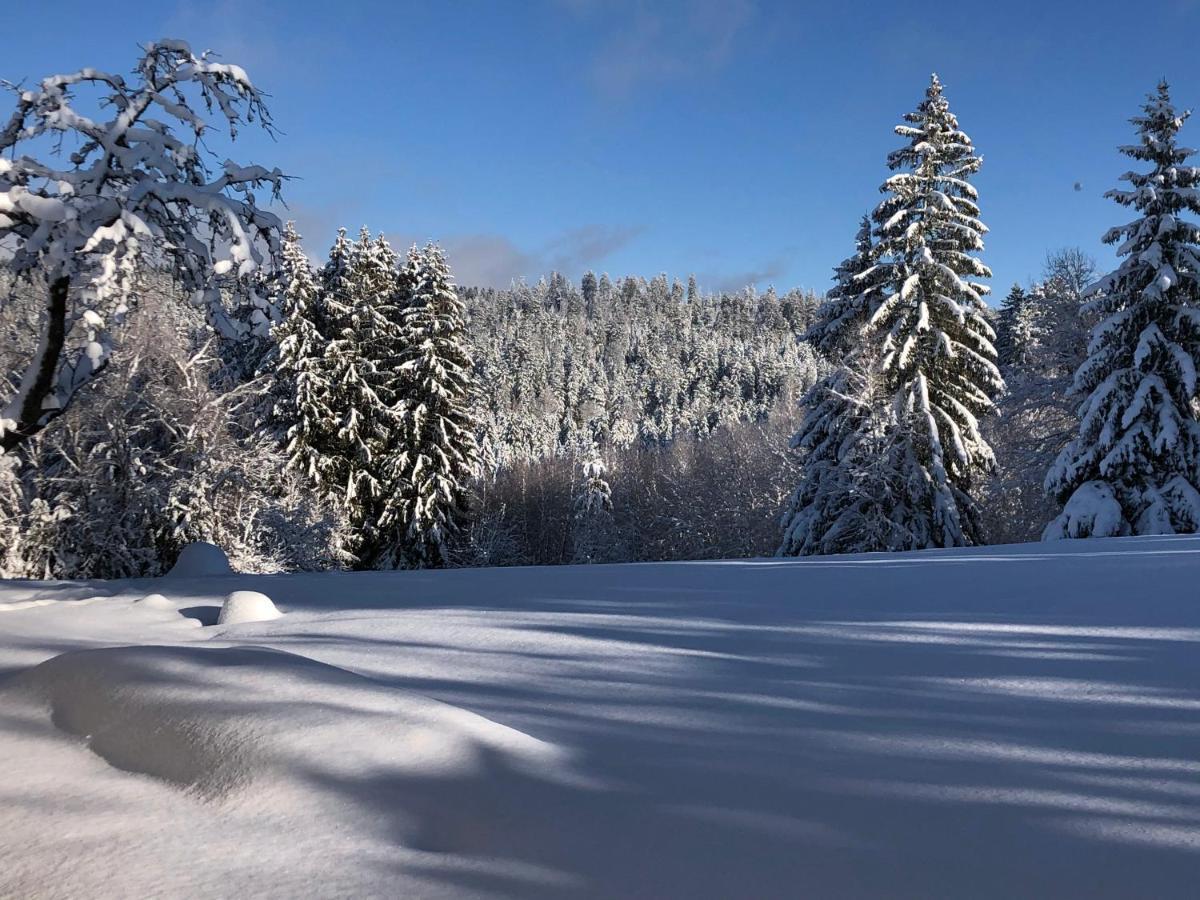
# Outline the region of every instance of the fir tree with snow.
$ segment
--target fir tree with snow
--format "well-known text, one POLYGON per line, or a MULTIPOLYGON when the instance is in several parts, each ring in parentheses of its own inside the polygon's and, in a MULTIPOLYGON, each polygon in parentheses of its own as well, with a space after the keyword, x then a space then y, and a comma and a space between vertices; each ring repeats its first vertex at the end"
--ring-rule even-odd
POLYGON ((573 561, 577 563, 591 563, 604 560, 613 549, 611 545, 614 538, 612 492, 607 479, 607 471, 604 461, 593 452, 582 465, 582 480, 575 501, 573 532, 574 553, 573 561))
POLYGON ((1183 216, 1200 213, 1200 168, 1184 164, 1196 152, 1176 143, 1187 114, 1175 111, 1166 82, 1161 82, 1133 123, 1138 131, 1138 143, 1120 148, 1121 152, 1149 169, 1121 176, 1131 186, 1105 195, 1139 214, 1132 222, 1111 229, 1104 237, 1125 258, 1119 267, 1090 288, 1087 310, 1101 317, 1092 332, 1087 358, 1075 374, 1074 391, 1083 398, 1078 436, 1064 449, 1046 477, 1046 489, 1064 505, 1062 513, 1045 528, 1045 538, 1186 533, 1200 531, 1200 422, 1198 418, 1196 370, 1200 364, 1200 227, 1183 216))
POLYGON ((979 430, 978 417, 989 412, 1003 387, 983 297, 989 289, 977 280, 991 275, 975 254, 984 247, 976 192, 970 181, 981 165, 968 136, 960 129, 935 74, 920 106, 895 130, 908 144, 888 156, 888 167, 896 172, 880 189, 887 195, 858 231, 855 254, 836 267, 834 287, 808 334, 815 346, 836 359, 836 368, 808 395, 808 411, 792 446, 802 455, 802 477, 785 513, 781 555, 955 546, 979 541, 978 512, 970 491, 976 478, 994 466, 992 452, 979 430))
POLYGON ((333 390, 330 403, 334 433, 334 448, 328 470, 330 484, 350 514, 350 520, 356 524, 361 523, 362 498, 373 496, 376 487, 370 465, 374 436, 369 412, 381 405, 371 389, 370 361, 363 355, 361 307, 364 299, 357 294, 351 272, 353 257, 361 251, 349 243, 341 230, 322 272, 323 293, 322 316, 327 322, 329 340, 326 345, 323 366, 333 390))
POLYGON ((862 329, 879 300, 884 278, 889 270, 879 264, 879 251, 873 238, 871 221, 868 216, 863 216, 855 240, 855 253, 843 261, 835 268, 834 287, 828 292, 815 321, 806 334, 806 338, 817 350, 837 360, 845 353, 857 351, 862 343, 862 329))
POLYGON ((328 341, 317 328, 317 318, 321 301, 318 285, 293 223, 289 222, 284 231, 281 267, 281 295, 279 303, 284 318, 271 332, 278 346, 274 370, 275 400, 271 421, 286 453, 289 467, 302 473, 326 495, 339 486, 332 475, 334 442, 331 426, 335 416, 331 406, 333 388, 328 379, 325 354, 328 341))
POLYGON ((442 249, 433 244, 410 250, 406 270, 413 294, 402 313, 402 354, 399 369, 403 377, 403 396, 397 434, 388 463, 404 493, 380 521, 395 536, 386 554, 376 562, 381 567, 438 567, 447 563, 447 538, 463 524, 468 493, 478 468, 477 428, 473 412, 474 376, 466 336, 466 309, 455 290, 442 249))
POLYGON ((341 229, 321 273, 320 302, 316 304, 314 319, 327 335, 322 359, 317 367, 328 386, 327 423, 321 430, 329 433, 326 452, 320 456, 320 482, 325 491, 342 505, 350 527, 351 543, 345 549, 359 567, 372 567, 386 550, 386 514, 398 494, 396 469, 387 462, 398 441, 400 392, 401 296, 395 255, 382 237, 374 240, 364 227, 354 244, 341 229))
POLYGON ((893 468, 894 456, 887 445, 888 435, 876 413, 877 405, 887 399, 880 396, 878 379, 856 359, 842 363, 820 381, 806 397, 807 412, 790 446, 801 457, 801 478, 790 498, 783 517, 783 535, 777 556, 816 555, 898 549, 909 543, 902 527, 894 522, 896 509, 901 506, 903 489, 893 468))
POLYGON ((783 537, 777 555, 789 556, 886 549, 860 540, 871 532, 861 517, 878 517, 866 488, 865 466, 872 461, 879 427, 872 421, 876 405, 883 400, 878 394, 878 381, 872 374, 864 332, 879 286, 877 259, 869 220, 864 218, 857 233, 855 253, 835 267, 835 281, 805 339, 836 361, 833 370, 815 384, 804 400, 806 413, 790 447, 801 457, 801 478, 790 499, 783 517, 783 537))
POLYGON ((896 462, 909 496, 897 509, 897 527, 908 536, 906 546, 914 548, 971 545, 980 540, 973 489, 979 476, 995 466, 992 451, 979 430, 979 417, 994 411, 994 399, 1004 390, 983 298, 990 290, 979 281, 992 273, 978 258, 986 228, 980 220, 977 192, 969 181, 983 163, 951 110, 935 74, 921 104, 894 130, 908 143, 888 156, 888 167, 896 172, 880 188, 887 195, 873 213, 884 280, 869 321, 870 340, 878 342, 871 359, 889 397, 896 462))
POLYGON ((996 347, 998 362, 1003 371, 1009 367, 1025 365, 1029 360, 1038 331, 1037 316, 1038 309, 1037 298, 1032 297, 1018 284, 1014 284, 1002 304, 998 315, 996 347))

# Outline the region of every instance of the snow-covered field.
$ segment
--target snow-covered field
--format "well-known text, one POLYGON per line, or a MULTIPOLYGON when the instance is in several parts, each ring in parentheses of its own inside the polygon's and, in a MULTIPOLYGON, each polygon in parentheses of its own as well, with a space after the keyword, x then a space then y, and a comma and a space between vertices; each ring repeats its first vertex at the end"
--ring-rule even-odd
POLYGON ((1200 538, 1143 538, 812 560, 286 576, 197 575, 124 583, 6 583, 0 586, 0 897, 300 896, 905 897, 1196 897, 1200 867, 1200 538), (214 625, 222 599, 233 590, 256 590, 273 598, 284 616, 265 622, 214 625))

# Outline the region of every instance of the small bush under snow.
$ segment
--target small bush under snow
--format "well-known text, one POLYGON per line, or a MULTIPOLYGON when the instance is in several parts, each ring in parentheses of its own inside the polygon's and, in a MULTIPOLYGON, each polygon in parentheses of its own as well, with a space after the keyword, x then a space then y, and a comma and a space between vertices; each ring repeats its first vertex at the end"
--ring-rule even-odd
POLYGON ((174 567, 168 572, 168 577, 197 577, 233 574, 233 570, 224 551, 220 547, 204 542, 196 542, 187 545, 183 548, 174 567))
POLYGON ((138 605, 146 608, 168 610, 174 610, 175 606, 169 599, 162 594, 158 593, 150 593, 134 602, 138 605))
POLYGON ((282 614, 267 595, 256 591, 240 590, 231 593, 226 597, 217 621, 218 625, 226 625, 265 621, 279 618, 282 614))

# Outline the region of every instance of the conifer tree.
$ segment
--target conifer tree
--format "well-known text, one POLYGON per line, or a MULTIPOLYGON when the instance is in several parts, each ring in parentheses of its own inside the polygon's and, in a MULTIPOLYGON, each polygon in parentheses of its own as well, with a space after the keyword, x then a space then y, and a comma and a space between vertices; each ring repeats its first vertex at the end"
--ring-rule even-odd
POLYGON ((374 566, 386 539, 381 519, 396 493, 394 472, 387 463, 396 443, 399 418, 398 345, 401 341, 398 280, 396 258, 382 237, 373 241, 365 226, 353 244, 341 228, 322 272, 320 301, 315 318, 327 335, 321 367, 328 387, 328 451, 324 456, 321 484, 326 493, 342 505, 349 526, 350 544, 344 548, 358 567, 374 566))
POLYGON ((577 563, 590 563, 603 560, 613 538, 612 506, 612 492, 606 478, 606 467, 599 455, 593 452, 582 466, 582 482, 575 500, 574 521, 574 550, 573 561, 577 563))
POLYGON ((978 281, 992 273, 974 254, 983 249, 984 224, 980 221, 977 193, 969 181, 983 162, 951 110, 935 74, 922 102, 895 130, 908 144, 888 155, 888 167, 896 172, 880 188, 887 195, 872 214, 877 227, 877 252, 887 275, 869 322, 870 334, 880 342, 874 364, 890 397, 895 463, 908 489, 907 501, 897 510, 897 526, 909 535, 912 548, 978 543, 977 509, 971 493, 978 476, 994 467, 993 453, 980 432, 977 418, 992 411, 995 398, 1004 390, 993 344, 995 334, 985 318, 987 287, 978 281))
POLYGON ((806 334, 806 339, 818 350, 836 361, 848 353, 858 353, 862 348, 862 330, 879 300, 884 277, 889 271, 878 264, 879 254, 873 238, 870 217, 863 215, 855 240, 855 253, 835 267, 834 286, 828 293, 815 321, 806 334))
POLYGON ((1150 170, 1122 175, 1131 188, 1110 191, 1106 196, 1139 212, 1136 220, 1106 232, 1105 243, 1118 244, 1123 263, 1090 289, 1087 309, 1101 317, 1092 332, 1087 359, 1076 372, 1074 389, 1083 399, 1078 436, 1062 452, 1046 478, 1047 491, 1065 505, 1062 513, 1046 527, 1045 538, 1184 533, 1200 531, 1200 423, 1198 419, 1196 371, 1200 364, 1200 228, 1183 215, 1200 213, 1200 168, 1184 164, 1196 151, 1177 145, 1177 136, 1188 114, 1175 112, 1166 82, 1161 82, 1133 122, 1138 131, 1139 142, 1119 149, 1150 170))
POLYGON ((589 270, 583 275, 581 283, 581 291, 585 307, 589 315, 594 312, 598 287, 597 279, 594 273, 589 270))
POLYGON ((1002 370, 1014 366, 1023 366, 1028 360, 1036 330, 1034 318, 1036 310, 1035 302, 1019 284, 1014 284, 1003 302, 998 315, 996 347, 998 362, 1002 370))
POLYGON ((809 411, 792 445, 803 454, 803 476, 784 517, 785 532, 780 554, 913 549, 974 543, 980 539, 976 508, 970 492, 976 477, 994 466, 992 452, 979 431, 978 416, 993 410, 993 400, 1003 389, 983 298, 988 289, 976 280, 991 274, 974 254, 983 248, 976 191, 969 181, 982 164, 966 134, 960 130, 934 74, 923 102, 895 130, 908 144, 888 155, 888 167, 895 172, 880 188, 887 195, 859 230, 855 254, 836 268, 836 284, 809 332, 813 344, 837 361, 837 367, 809 394, 809 411))
POLYGON ((293 223, 288 222, 284 231, 281 258, 281 307, 283 319, 272 331, 279 350, 274 370, 275 400, 272 416, 275 432, 284 448, 288 467, 304 474, 324 494, 328 495, 335 487, 329 475, 336 462, 330 457, 334 450, 331 424, 335 417, 330 405, 332 390, 325 367, 326 339, 317 328, 320 300, 318 285, 293 223))
POLYGON ((875 404, 882 401, 870 367, 869 349, 864 342, 864 331, 880 286, 879 269, 869 221, 865 216, 857 233, 855 253, 835 267, 835 282, 805 338, 834 361, 834 367, 805 397, 807 412, 790 446, 801 456, 801 477, 783 516, 783 538, 777 554, 787 556, 888 549, 875 543, 873 521, 882 520, 875 504, 881 492, 874 482, 878 474, 879 430, 872 420, 875 404))
POLYGON ((470 484, 478 469, 475 424, 472 406, 474 386, 472 364, 466 340, 466 311, 456 292, 442 250, 433 244, 409 252, 407 267, 413 294, 402 314, 403 336, 401 369, 404 395, 394 453, 390 460, 404 494, 381 522, 395 535, 389 557, 379 564, 422 568, 443 566, 447 560, 447 538, 461 526, 470 484))

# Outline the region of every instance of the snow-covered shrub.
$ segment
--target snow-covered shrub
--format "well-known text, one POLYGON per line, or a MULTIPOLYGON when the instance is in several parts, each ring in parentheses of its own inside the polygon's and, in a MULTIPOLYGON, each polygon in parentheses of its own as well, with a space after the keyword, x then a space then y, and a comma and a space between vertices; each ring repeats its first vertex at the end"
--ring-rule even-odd
POLYGON ((248 590, 239 590, 230 593, 225 599, 217 619, 217 625, 230 625, 269 621, 279 618, 283 615, 268 596, 259 592, 248 590))
POLYGON ((233 570, 225 553, 220 547, 208 542, 199 541, 188 544, 182 548, 168 575, 174 578, 189 578, 232 574, 233 570))
MULTIPOLYGON (((237 570, 257 572, 331 565, 330 539, 340 523, 284 465, 274 443, 252 429, 260 383, 232 384, 226 379, 214 336, 205 328, 200 312, 169 296, 156 298, 123 332, 103 377, 90 383, 74 406, 9 456, 20 462, 15 512, 12 489, 3 494, 4 521, 19 521, 18 538, 5 547, 7 574, 31 577, 126 577, 167 572, 182 547, 197 540, 222 546, 237 570)), ((9 473, 0 486, 13 484, 9 473)))

